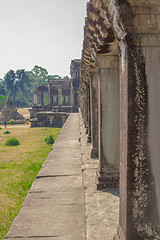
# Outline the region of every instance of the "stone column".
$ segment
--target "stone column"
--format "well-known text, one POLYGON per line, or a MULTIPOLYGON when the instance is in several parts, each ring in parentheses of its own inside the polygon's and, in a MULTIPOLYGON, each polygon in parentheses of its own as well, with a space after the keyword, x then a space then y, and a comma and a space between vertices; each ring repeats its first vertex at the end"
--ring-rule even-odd
POLYGON ((37 105, 38 101, 37 103, 37 93, 34 93, 34 105, 37 105))
POLYGON ((83 97, 82 101, 83 105, 82 107, 83 119, 86 131, 86 134, 88 134, 88 98, 87 94, 88 90, 87 91, 88 86, 87 88, 87 84, 85 81, 83 91, 83 97))
POLYGON ((41 93, 41 106, 45 105, 44 104, 44 93, 41 93))
POLYGON ((48 88, 48 104, 51 105, 53 101, 53 97, 51 95, 51 83, 49 81, 48 88))
POLYGON ((85 94, 85 87, 83 82, 83 86, 81 88, 80 101, 80 105, 81 111, 83 122, 85 121, 85 105, 86 107, 85 101, 86 103, 85 94))
POLYGON ((160 35, 156 34, 152 35, 146 34, 139 36, 127 36, 124 40, 120 42, 121 59, 120 80, 120 158, 120 216, 118 232, 114 239, 119 240, 127 240, 144 239, 148 240, 155 239, 160 239, 160 176, 159 172, 160 168, 159 162, 160 150, 160 106, 159 108, 160 100, 160 35))
POLYGON ((87 100, 88 104, 88 142, 91 142, 91 112, 90 97, 90 86, 88 83, 87 96, 88 102, 87 100))
POLYGON ((91 115, 91 157, 94 158, 98 158, 98 77, 96 69, 95 68, 90 70, 90 97, 91 115))
POLYGON ((62 88, 58 88, 58 106, 61 106, 62 104, 62 88))
POLYGON ((70 93, 70 105, 73 106, 74 106, 74 91, 73 84, 71 82, 70 93))
POLYGON ((119 57, 116 55, 98 55, 96 61, 97 66, 99 70, 98 73, 99 77, 98 84, 98 102, 99 100, 98 109, 98 125, 99 157, 99 169, 97 173, 97 180, 98 178, 97 188, 100 188, 104 186, 114 186, 118 185, 119 181, 119 121, 119 57))
MULTIPOLYGON (((89 88, 88 83, 87 81, 86 83, 85 98, 86 99, 85 106, 85 122, 86 134, 90 133, 89 132, 89 88)), ((88 81, 88 79, 86 80, 88 81)))

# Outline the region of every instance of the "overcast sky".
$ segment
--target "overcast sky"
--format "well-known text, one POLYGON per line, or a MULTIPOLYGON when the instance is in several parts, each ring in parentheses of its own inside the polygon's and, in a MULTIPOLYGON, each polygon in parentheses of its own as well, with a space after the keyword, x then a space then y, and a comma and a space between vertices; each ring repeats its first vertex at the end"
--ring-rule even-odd
POLYGON ((31 70, 36 65, 46 68, 49 74, 58 74, 61 76, 70 75, 70 63, 72 59, 80 58, 82 48, 84 19, 86 15, 86 6, 87 0, 0 0, 0 78, 3 78, 5 73, 12 69, 15 71, 18 69, 22 69, 31 70))

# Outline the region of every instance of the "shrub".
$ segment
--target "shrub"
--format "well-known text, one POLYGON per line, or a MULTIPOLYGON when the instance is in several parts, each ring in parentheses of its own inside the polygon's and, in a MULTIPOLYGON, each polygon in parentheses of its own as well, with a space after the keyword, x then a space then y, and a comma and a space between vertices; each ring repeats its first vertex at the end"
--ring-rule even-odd
POLYGON ((15 121, 14 119, 10 119, 9 123, 12 125, 14 125, 15 121))
POLYGON ((4 134, 10 134, 10 132, 8 130, 3 133, 4 134))
POLYGON ((45 142, 48 144, 53 144, 54 142, 53 135, 49 135, 51 136, 45 138, 45 142))
POLYGON ((5 144, 7 146, 15 146, 20 144, 18 140, 15 138, 10 138, 12 139, 8 139, 5 144))
POLYGON ((2 129, 1 126, 0 129, 2 129))

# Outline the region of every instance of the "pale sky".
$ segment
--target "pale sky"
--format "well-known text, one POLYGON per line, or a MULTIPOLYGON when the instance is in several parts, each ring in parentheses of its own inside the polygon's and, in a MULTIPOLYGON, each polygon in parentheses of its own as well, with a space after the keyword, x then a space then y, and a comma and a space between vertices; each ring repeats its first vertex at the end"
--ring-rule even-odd
POLYGON ((72 59, 76 59, 81 57, 83 38, 83 30, 86 13, 86 6, 87 0, 0 0, 0 78, 3 78, 6 73, 11 69, 15 70, 20 69, 31 70, 36 65, 46 68, 50 75, 58 74, 61 76, 70 75, 70 63, 72 59))

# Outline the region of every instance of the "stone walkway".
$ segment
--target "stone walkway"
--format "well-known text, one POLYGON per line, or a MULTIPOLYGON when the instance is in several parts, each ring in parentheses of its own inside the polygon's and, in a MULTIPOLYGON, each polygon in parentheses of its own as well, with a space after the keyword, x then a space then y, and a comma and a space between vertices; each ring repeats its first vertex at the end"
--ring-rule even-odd
POLYGON ((13 240, 20 239, 28 240, 32 239, 36 240, 41 239, 47 240, 51 239, 64 240, 112 240, 118 224, 118 189, 105 189, 101 191, 96 190, 95 177, 98 161, 94 159, 90 159, 90 146, 87 142, 84 128, 79 113, 76 114, 70 114, 57 139, 42 168, 32 186, 19 213, 15 219, 5 239, 13 240))
POLYGON ((40 239, 47 240, 57 239, 58 240, 82 240, 86 239, 85 234, 85 218, 84 195, 84 190, 82 182, 81 160, 79 136, 79 114, 71 114, 68 120, 61 131, 55 143, 42 168, 32 186, 17 217, 15 219, 5 239, 12 239, 17 240, 22 239, 29 240, 33 239, 36 240, 40 239))

